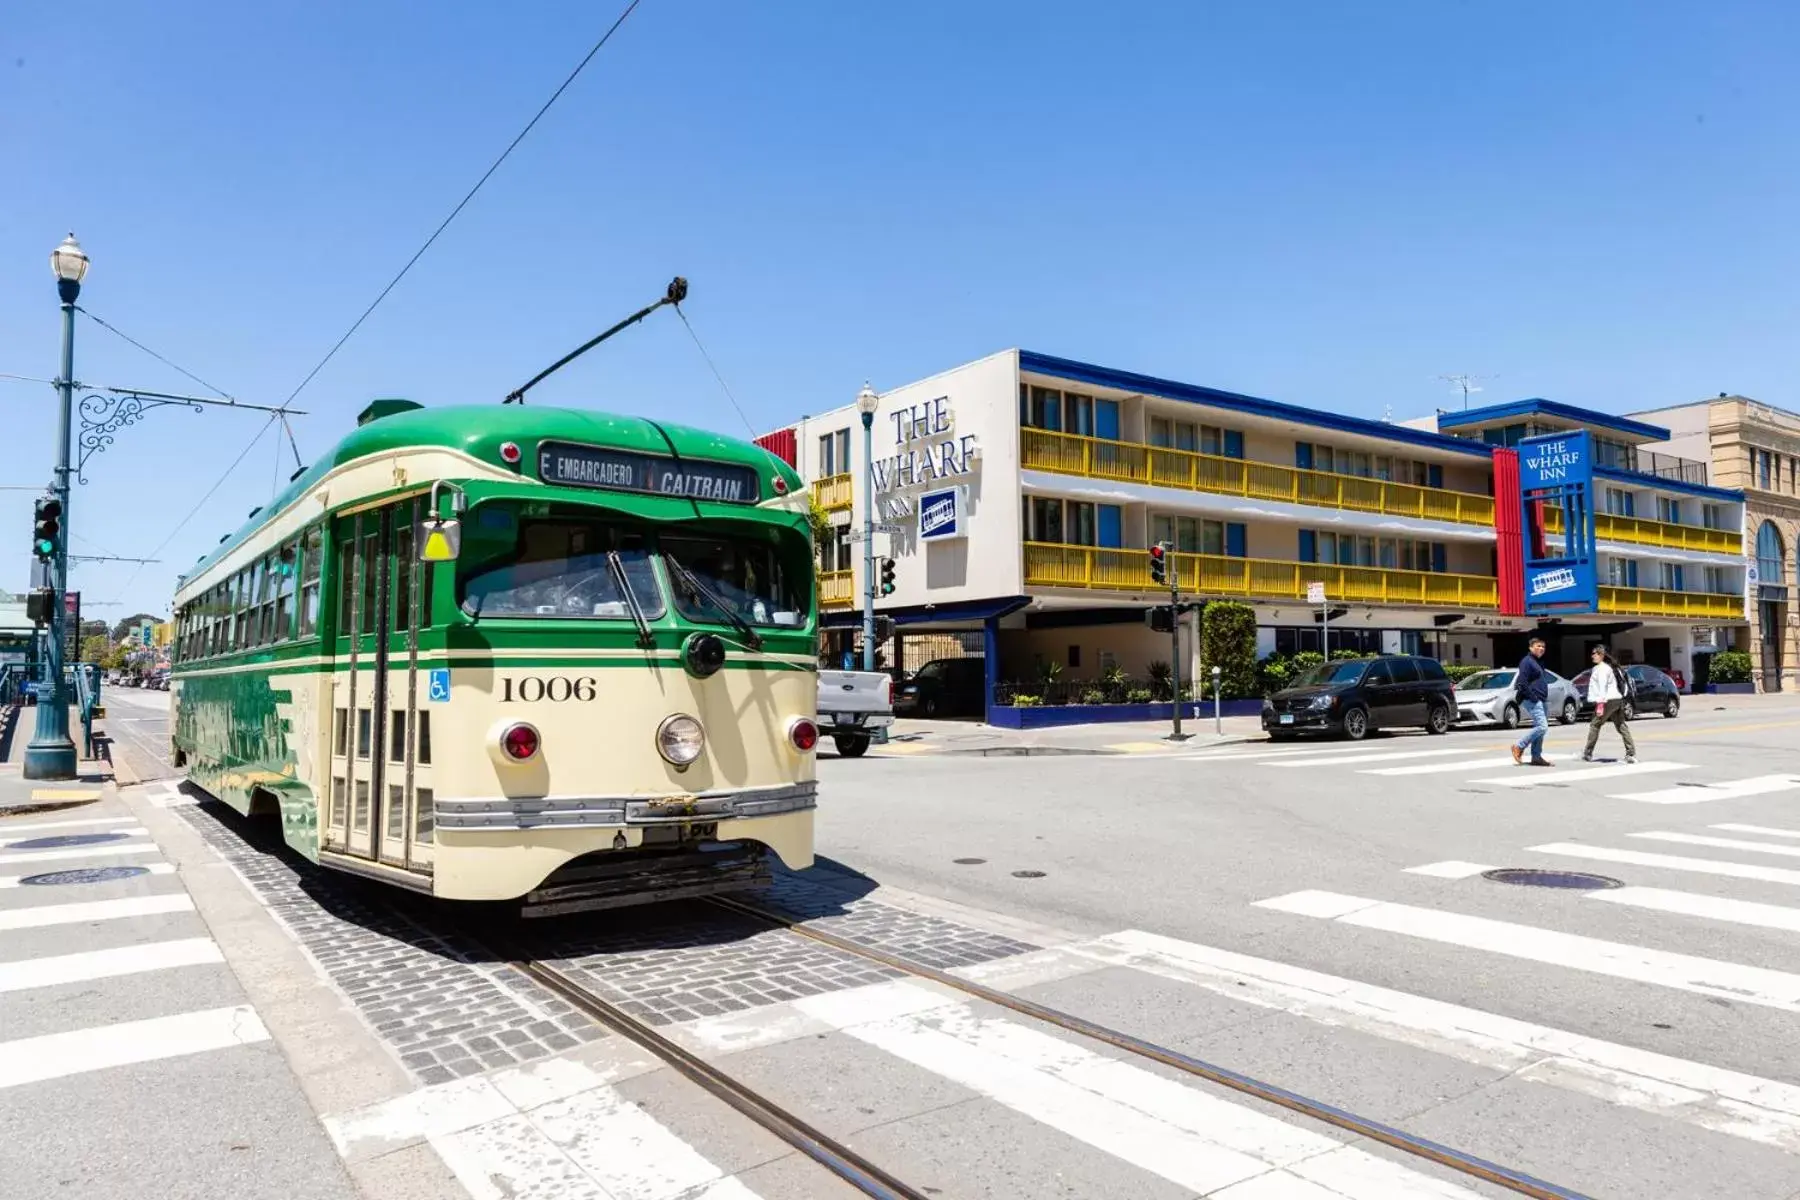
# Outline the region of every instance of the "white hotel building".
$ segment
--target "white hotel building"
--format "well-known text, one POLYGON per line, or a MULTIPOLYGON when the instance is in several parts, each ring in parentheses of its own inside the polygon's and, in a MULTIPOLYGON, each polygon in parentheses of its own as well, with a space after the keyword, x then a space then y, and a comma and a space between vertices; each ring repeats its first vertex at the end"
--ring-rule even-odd
MULTIPOLYGON (((1450 663, 1516 660, 1527 632, 1540 628, 1553 639, 1553 658, 1570 666, 1601 640, 1623 658, 1682 670, 1692 680, 1693 654, 1737 641, 1746 624, 1742 493, 1707 486, 1706 465, 1654 455, 1667 430, 1536 399, 1395 425, 1011 349, 882 393, 872 425, 877 558, 894 558, 896 590, 876 607, 896 621, 898 664, 912 669, 952 644, 986 657, 989 685, 1036 678, 1053 661, 1067 680, 1093 679, 1115 664, 1137 679, 1171 656, 1169 637, 1147 629, 1144 610, 1168 599, 1149 579, 1147 546, 1166 540, 1185 599, 1240 599, 1257 611, 1259 654, 1320 648, 1320 606, 1307 603, 1308 583, 1326 584, 1332 648, 1433 654, 1450 663), (1508 599, 1497 549, 1494 450, 1547 431, 1586 427, 1596 437, 1600 598, 1596 611, 1540 623, 1508 599)), ((825 621, 854 637, 862 593, 863 428, 850 404, 761 439, 794 461, 838 530, 820 546, 825 621)), ((1191 629, 1182 649, 1184 677, 1201 666, 1191 629)))

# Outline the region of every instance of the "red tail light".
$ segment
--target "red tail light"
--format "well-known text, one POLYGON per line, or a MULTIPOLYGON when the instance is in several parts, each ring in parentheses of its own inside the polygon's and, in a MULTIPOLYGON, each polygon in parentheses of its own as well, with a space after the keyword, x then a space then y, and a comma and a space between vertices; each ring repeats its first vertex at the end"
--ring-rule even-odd
POLYGON ((520 723, 508 727, 501 736, 501 745, 508 758, 517 761, 523 761, 532 757, 538 752, 540 745, 540 737, 538 731, 530 724, 520 723))
POLYGON ((818 740, 818 728, 812 721, 804 718, 798 718, 790 724, 788 734, 792 744, 798 751, 807 752, 813 750, 818 740))

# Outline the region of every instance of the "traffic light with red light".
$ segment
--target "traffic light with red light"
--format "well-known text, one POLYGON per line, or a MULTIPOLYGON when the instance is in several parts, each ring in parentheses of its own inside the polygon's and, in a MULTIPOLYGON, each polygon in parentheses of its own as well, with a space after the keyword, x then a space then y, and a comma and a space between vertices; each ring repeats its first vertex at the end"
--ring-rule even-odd
POLYGON ((1149 558, 1150 574, 1153 582, 1164 586, 1168 581, 1168 544, 1164 542, 1158 542, 1149 548, 1149 558))

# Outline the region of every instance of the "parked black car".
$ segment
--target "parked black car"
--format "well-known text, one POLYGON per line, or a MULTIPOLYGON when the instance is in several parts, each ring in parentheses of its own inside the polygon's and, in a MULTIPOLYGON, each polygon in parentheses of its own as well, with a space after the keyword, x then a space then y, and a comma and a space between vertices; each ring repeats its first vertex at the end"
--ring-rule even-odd
POLYGON ((1376 729, 1421 726, 1434 735, 1445 733, 1455 721, 1457 710, 1452 685, 1441 664, 1431 658, 1401 655, 1390 655, 1369 659, 1331 661, 1313 668, 1292 685, 1264 700, 1261 724, 1273 740, 1288 740, 1302 733, 1340 734, 1357 741, 1376 729))
POLYGON ((981 715, 985 712, 985 660, 977 657, 932 660, 901 682, 894 692, 895 713, 933 718, 942 716, 981 715))
MULTIPOLYGON (((1626 675, 1630 693, 1625 702, 1625 718, 1631 719, 1640 714, 1656 713, 1666 718, 1678 717, 1681 702, 1679 688, 1669 675, 1656 667, 1640 664, 1621 667, 1626 675)), ((1579 702, 1579 716, 1584 719, 1591 716, 1595 706, 1586 698, 1591 670, 1585 670, 1572 680, 1579 702)))

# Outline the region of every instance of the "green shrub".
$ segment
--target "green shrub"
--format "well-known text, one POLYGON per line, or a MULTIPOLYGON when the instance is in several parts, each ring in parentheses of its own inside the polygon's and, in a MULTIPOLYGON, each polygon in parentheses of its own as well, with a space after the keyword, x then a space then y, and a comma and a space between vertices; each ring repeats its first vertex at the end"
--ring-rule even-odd
POLYGON ((1202 659, 1208 670, 1215 666, 1221 669, 1221 695, 1228 697, 1256 696, 1258 683, 1255 647, 1257 634, 1255 612, 1250 606, 1230 601, 1218 601, 1207 604, 1202 616, 1202 659))
POLYGON ((1492 669, 1479 664, 1442 664, 1447 675, 1452 682, 1459 682, 1479 672, 1492 669))
POLYGON ((1750 655, 1743 651, 1718 651, 1711 656, 1709 680, 1714 683, 1741 683, 1750 682, 1752 678, 1752 661, 1750 655))
POLYGON ((1088 688, 1081 694, 1081 703, 1088 705, 1099 705, 1111 702, 1111 698, 1106 690, 1099 688, 1088 688))
POLYGON ((1041 705, 1042 697, 1037 695, 1022 693, 1015 693, 1011 704, 1016 707, 1036 707, 1041 705))
POLYGON ((1354 660, 1369 657, 1361 651, 1343 648, 1331 651, 1331 661, 1354 660))
POLYGON ((1150 663, 1148 669, 1155 701, 1167 701, 1172 695, 1172 668, 1168 662, 1159 660, 1150 663))
POLYGON ((1151 690, 1143 688, 1135 688, 1127 691, 1126 698, 1127 703, 1137 704, 1150 703, 1153 697, 1151 690))

